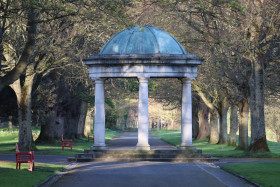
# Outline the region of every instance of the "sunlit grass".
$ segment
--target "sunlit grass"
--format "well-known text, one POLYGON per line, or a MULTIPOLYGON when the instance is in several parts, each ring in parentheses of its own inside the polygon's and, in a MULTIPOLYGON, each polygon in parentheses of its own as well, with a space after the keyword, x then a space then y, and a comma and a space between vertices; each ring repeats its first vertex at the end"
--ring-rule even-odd
POLYGON ((0 174, 1 172, 0 179, 0 186, 6 187, 7 186, 11 187, 26 186, 33 186, 40 183, 46 179, 47 177, 51 176, 65 168, 66 167, 62 165, 58 165, 39 163, 35 163, 35 170, 31 172, 27 170, 30 167, 29 164, 21 164, 21 170, 16 170, 16 163, 6 163, 0 162, 0 174))
MULTIPOLYGON (((73 142, 73 148, 71 152, 69 147, 64 148, 64 152, 63 150, 62 152, 61 141, 57 141, 56 143, 48 144, 41 143, 35 146, 39 149, 35 151, 35 156, 36 154, 47 155, 58 155, 73 156, 77 153, 81 153, 84 152, 84 149, 88 149, 93 145, 93 141, 88 142, 88 141, 87 137, 79 139, 74 139, 73 142)), ((15 150, 15 145, 18 141, 18 129, 16 128, 12 130, 14 131, 9 132, 5 129, 0 129, 0 154, 14 154, 15 150)), ((109 130, 111 129, 106 129, 105 138, 106 141, 119 134, 117 131, 109 130)), ((40 132, 40 129, 33 128, 32 132, 34 137, 38 136, 40 132)))
MULTIPOLYGON (((221 144, 210 144, 209 145, 208 140, 201 140, 197 141, 193 141, 193 145, 198 149, 200 149, 205 153, 209 153, 213 156, 218 157, 249 157, 270 158, 280 158, 280 144, 276 142, 274 142, 268 141, 268 144, 271 151, 271 153, 261 153, 253 154, 249 153, 239 150, 235 150, 235 147, 231 146, 227 146, 226 144, 219 145, 221 144)), ((153 131, 153 135, 173 145, 178 146, 180 145, 181 141, 181 131, 179 130, 161 130, 159 131, 153 131)))
POLYGON ((279 186, 280 182, 280 162, 256 162, 252 163, 239 163, 220 166, 224 169, 242 176, 252 181, 265 187, 274 187, 279 186))

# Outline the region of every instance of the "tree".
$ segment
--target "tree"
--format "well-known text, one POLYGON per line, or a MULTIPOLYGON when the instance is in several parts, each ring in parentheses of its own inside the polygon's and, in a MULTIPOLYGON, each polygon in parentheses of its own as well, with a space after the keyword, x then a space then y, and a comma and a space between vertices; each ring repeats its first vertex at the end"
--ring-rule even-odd
POLYGON ((196 140, 200 140, 207 139, 209 136, 209 124, 208 120, 209 112, 209 108, 205 105, 203 101, 200 100, 200 102, 198 107, 198 111, 199 127, 199 132, 197 137, 196 140))
MULTIPOLYGON (((16 3, 16 1, 8 1, 4 4, 6 8, 3 14, 4 18, 11 22, 11 18, 6 13, 10 13, 8 9, 10 5, 17 6, 18 15, 23 11, 28 16, 25 16, 28 21, 27 27, 22 19, 15 19, 17 24, 12 24, 5 31, 11 33, 14 31, 22 37, 18 40, 14 39, 12 43, 6 36, 3 41, 1 36, 1 44, 6 44, 3 53, 6 58, 6 63, 16 62, 14 68, 4 73, 0 80, 0 87, 9 84, 18 79, 22 75, 21 84, 17 84, 19 107, 19 119, 20 123, 19 144, 20 150, 30 150, 33 140, 31 134, 31 126, 32 122, 31 117, 31 94, 36 91, 36 88, 39 84, 42 77, 47 75, 54 69, 64 69, 72 65, 69 61, 71 60, 80 62, 85 53, 76 53, 76 55, 68 55, 70 49, 74 52, 78 51, 80 46, 84 44, 83 35, 76 36, 71 30, 78 24, 82 22, 91 21, 97 17, 106 18, 108 12, 113 14, 117 13, 114 18, 118 19, 122 14, 122 10, 113 9, 115 5, 122 6, 124 3, 116 4, 119 2, 109 2, 81 1, 61 2, 56 0, 48 1, 35 1, 29 0, 22 3, 16 3), (24 36, 17 27, 28 28, 27 41, 24 36), (10 49, 14 49, 16 55, 11 56, 10 49), (111 11, 100 10, 108 7, 111 11), (14 56, 20 56, 19 60, 15 59, 14 56), (37 30, 40 37, 36 38, 37 30), (84 11, 91 7, 91 11, 84 11), (69 19, 73 16, 78 19, 69 19), (21 51, 21 45, 25 46, 21 51), (35 40, 37 40, 37 44, 35 46, 35 40), (68 51, 64 50, 68 48, 68 51)), ((86 73, 86 68, 84 68, 83 73, 86 73)), ((22 14, 15 18, 22 17, 22 14)))
MULTIPOLYGON (((19 78, 22 73, 30 62, 31 55, 33 54, 33 50, 35 46, 37 30, 38 18, 38 8, 37 10, 38 2, 36 1, 26 1, 21 4, 22 9, 25 14, 27 20, 27 24, 19 23, 26 28, 27 32, 27 39, 24 45, 23 50, 19 56, 20 56, 14 68, 9 71, 0 78, 0 90, 2 90, 4 86, 8 85, 12 83, 19 78)), ((27 150, 31 150, 32 142, 33 142, 32 135, 31 126, 27 123, 30 123, 31 119, 31 112, 30 114, 31 109, 29 104, 30 102, 30 97, 31 91, 30 87, 24 86, 24 92, 16 92, 17 94, 21 94, 21 96, 17 96, 18 100, 19 110, 20 111, 18 115, 19 121, 19 149, 23 151, 27 150)), ((4 46, 0 55, 4 55, 8 60, 17 61, 10 56, 9 55, 9 48, 5 46, 12 45, 6 42, 9 42, 1 37, 1 45, 4 46)), ((9 28, 3 28, 6 32, 13 33, 14 26, 10 26, 9 28)), ((10 22, 9 25, 14 20, 8 20, 8 18, 4 18, 4 21, 10 22)), ((26 79, 24 83, 25 85, 29 84, 30 79, 26 79)), ((8 7, 11 5, 9 0, 6 5, 8 7)), ((31 74, 28 78, 33 78, 31 74)), ((28 70, 25 72, 30 73, 30 71, 28 70)))
POLYGON ((250 84, 245 87, 250 96, 250 104, 252 124, 253 127, 251 133, 252 140, 249 149, 253 152, 264 152, 269 151, 266 141, 263 109, 264 105, 264 67, 268 66, 275 54, 279 54, 279 34, 279 1, 257 1, 253 0, 247 1, 190 1, 186 2, 177 0, 173 5, 173 2, 169 3, 186 24, 201 35, 206 45, 212 44, 223 49, 231 49, 227 51, 239 57, 242 62, 249 62, 248 74, 250 78, 250 84))
POLYGON ((279 1, 254 1, 252 0, 243 5, 247 8, 247 19, 245 23, 247 31, 247 43, 249 47, 248 51, 247 56, 251 63, 252 71, 250 82, 250 99, 251 121, 252 128, 251 129, 251 142, 249 147, 249 151, 254 152, 269 152, 269 150, 266 139, 265 123, 264 114, 265 87, 264 82, 265 66, 269 66, 270 62, 272 62, 278 59, 279 61, 279 56, 275 58, 275 54, 279 54, 280 47, 279 46, 280 37, 279 33, 280 29, 279 24, 280 18, 280 14, 279 12, 280 8, 279 1))
MULTIPOLYGON (((71 86, 63 76, 61 76, 59 71, 52 71, 49 76, 45 77, 41 82, 49 87, 39 86, 37 99, 39 99, 40 103, 34 101, 34 106, 38 112, 39 117, 39 121, 41 125, 41 131, 39 136, 37 142, 41 141, 45 141, 52 142, 58 139, 61 139, 62 134, 66 138, 77 138, 83 135, 83 129, 86 111, 84 101, 81 100, 71 88, 71 86)), ((74 87, 77 89, 82 90, 82 88, 74 87)))
POLYGON ((209 143, 218 143, 219 141, 218 125, 218 117, 215 111, 210 111, 210 134, 209 143))
POLYGON ((238 108, 236 106, 232 105, 230 111, 230 131, 228 145, 231 146, 236 146, 236 134, 238 130, 238 116, 237 111, 238 113, 238 108))
POLYGON ((274 135, 275 139, 279 144, 280 142, 280 130, 279 111, 279 101, 272 99, 268 99, 267 103, 266 101, 265 112, 265 120, 269 131, 270 130, 274 135))
MULTIPOLYGON (((86 134, 90 133, 90 123, 93 121, 92 116, 94 102, 94 98, 92 90, 94 86, 88 76, 88 69, 83 63, 83 58, 87 58, 91 53, 98 53, 108 37, 116 30, 122 26, 119 19, 122 19, 123 13, 123 9, 118 9, 127 2, 107 1, 82 1, 82 3, 71 7, 78 11, 76 17, 64 17, 45 26, 47 28, 42 30, 46 37, 43 41, 45 45, 41 46, 47 46, 45 50, 52 54, 52 63, 45 67, 47 67, 48 73, 44 80, 48 83, 49 87, 53 87, 53 94, 49 95, 46 91, 44 87, 40 85, 40 92, 36 97, 41 100, 41 94, 53 101, 46 107, 40 108, 42 119, 41 123, 43 127, 39 139, 41 141, 53 141, 60 138, 63 135, 70 138, 77 138, 83 136, 84 130, 86 134), (49 79, 53 79, 48 76, 60 74, 58 80, 52 85, 49 79), (57 132, 53 132, 56 123, 61 127, 57 132), (70 92, 64 95, 60 92, 70 92), (71 108, 71 99, 73 105, 71 108), (108 24, 109 21, 113 24, 108 24), (87 125, 85 128, 85 122, 87 125)), ((106 98, 106 106, 112 106, 109 98, 106 98)), ((114 118, 111 111, 111 119, 114 118)))
MULTIPOLYGON (((11 84, 18 79, 26 67, 32 54, 33 50, 35 46, 37 33, 38 15, 38 8, 37 10, 38 1, 29 0, 21 2, 22 4, 16 2, 12 0, 5 1, 1 1, 0 4, 2 8, 3 12, 0 12, 3 18, 1 23, 0 34, 0 70, 2 70, 2 62, 4 50, 5 42, 7 42, 4 37, 7 30, 16 21, 20 20, 21 14, 22 9, 24 14, 23 14, 27 21, 26 27, 27 35, 27 39, 24 45, 23 51, 22 51, 19 59, 14 68, 6 73, 0 77, 0 91, 6 86, 11 84), (15 10, 15 14, 13 10, 15 10), (11 20, 10 18, 11 15, 11 20)), ((30 135, 29 129, 26 133, 30 135)), ((31 141, 26 139, 27 142, 31 141)), ((24 148, 21 145, 20 148, 24 148)))
MULTIPOLYGON (((196 81, 194 81, 193 85, 198 94, 207 106, 208 107, 212 110, 211 112, 211 116, 210 121, 215 121, 215 116, 218 116, 219 119, 220 129, 218 141, 217 143, 222 144, 226 144, 227 142, 227 112, 229 107, 229 103, 227 98, 224 93, 223 96, 219 96, 216 88, 215 87, 213 91, 211 88, 207 96, 213 96, 211 97, 207 97, 205 93, 205 92, 202 91, 201 87, 198 86, 196 81)), ((213 127, 215 122, 211 122, 210 127, 210 142, 212 143, 217 141, 216 136, 212 137, 213 138, 215 137, 215 140, 211 139, 211 131, 212 133, 218 129, 213 127)), ((206 88, 206 86, 203 87, 206 88)))

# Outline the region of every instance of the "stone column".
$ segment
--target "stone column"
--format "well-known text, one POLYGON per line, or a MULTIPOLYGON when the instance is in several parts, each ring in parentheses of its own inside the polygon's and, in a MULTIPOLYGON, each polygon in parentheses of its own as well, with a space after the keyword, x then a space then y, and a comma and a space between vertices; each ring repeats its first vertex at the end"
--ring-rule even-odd
POLYGON ((192 144, 192 102, 191 83, 191 79, 187 78, 183 78, 182 80, 181 78, 182 86, 182 102, 181 121, 181 143, 180 148, 182 149, 193 150, 195 149, 192 144))
POLYGON ((105 108, 104 89, 104 79, 102 78, 96 78, 95 81, 95 109, 94 128, 94 144, 92 147, 92 149, 105 149, 105 108))
POLYGON ((139 83, 139 95, 138 114, 138 141, 136 149, 141 150, 150 150, 150 146, 148 142, 149 136, 149 121, 148 102, 148 84, 149 78, 145 77, 138 77, 139 83))

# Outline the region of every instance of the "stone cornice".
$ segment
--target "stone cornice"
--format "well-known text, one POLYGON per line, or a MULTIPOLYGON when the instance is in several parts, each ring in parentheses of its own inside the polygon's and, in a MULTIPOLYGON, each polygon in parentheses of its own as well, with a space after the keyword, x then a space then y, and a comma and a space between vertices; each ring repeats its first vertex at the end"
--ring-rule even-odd
POLYGON ((187 65, 196 66, 202 64, 203 59, 199 58, 195 55, 181 55, 183 54, 176 55, 172 54, 168 55, 158 54, 150 54, 152 55, 146 54, 148 55, 93 55, 88 58, 89 59, 84 59, 84 63, 89 66, 102 65, 114 65, 129 64, 133 65, 134 64, 157 64, 162 65, 160 64, 178 65, 182 64, 183 65, 187 65))

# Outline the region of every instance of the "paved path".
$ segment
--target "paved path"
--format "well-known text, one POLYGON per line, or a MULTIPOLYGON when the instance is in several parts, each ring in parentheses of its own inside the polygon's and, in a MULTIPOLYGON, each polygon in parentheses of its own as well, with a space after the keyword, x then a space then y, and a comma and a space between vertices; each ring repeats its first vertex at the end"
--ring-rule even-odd
MULTIPOLYGON (((137 132, 124 132, 119 135, 120 136, 115 137, 112 139, 107 143, 108 149, 114 149, 119 150, 123 149, 128 150, 135 150, 135 149, 138 139, 137 135, 138 136, 137 132)), ((151 147, 152 150, 174 149, 178 149, 176 147, 165 142, 153 136, 149 136, 149 143, 151 147)))
POLYGON ((109 162, 87 163, 81 164, 58 180, 58 181, 51 186, 56 187, 60 187, 64 186, 71 187, 81 186, 118 187, 146 187, 155 186, 168 187, 199 186, 197 187, 206 186, 221 187, 228 186, 232 186, 236 187, 241 186, 251 186, 243 181, 221 170, 214 165, 210 165, 190 163, 178 163, 156 162, 150 162, 144 161, 142 162, 109 162))
MULTIPOLYGON (((228 186, 238 187, 241 186, 250 186, 248 183, 234 176, 233 176, 222 170, 217 166, 213 164, 181 163, 157 162, 141 161, 143 162, 101 162, 81 163, 72 170, 62 177, 55 183, 51 186, 58 187, 66 186, 69 187, 80 186, 121 187, 144 187, 155 187, 159 186, 164 187, 199 186, 219 187, 228 186)), ((107 146, 111 149, 135 149, 135 145, 137 144, 137 133, 126 132, 108 142, 107 146)), ((151 149, 175 149, 175 147, 164 142, 154 137, 150 137, 149 142, 151 146, 151 149)))

